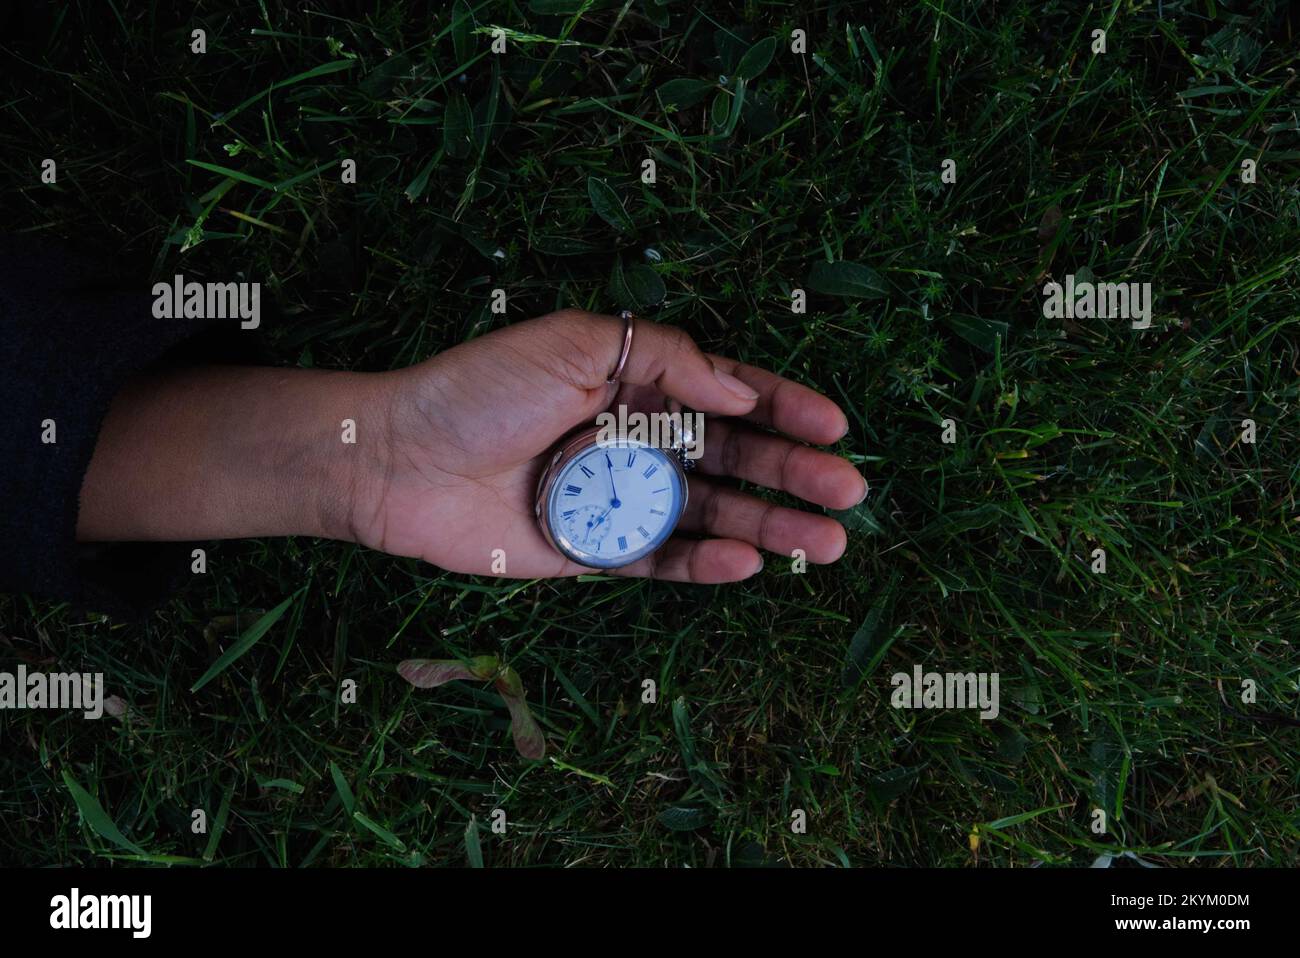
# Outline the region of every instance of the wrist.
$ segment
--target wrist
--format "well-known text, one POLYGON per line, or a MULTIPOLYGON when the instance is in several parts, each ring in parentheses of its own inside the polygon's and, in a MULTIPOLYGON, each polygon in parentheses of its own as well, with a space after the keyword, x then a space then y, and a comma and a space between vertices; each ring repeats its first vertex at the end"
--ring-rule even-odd
POLYGON ((115 399, 103 424, 81 491, 78 539, 114 541, 129 540, 164 541, 291 535, 353 539, 354 503, 386 468, 390 386, 387 374, 251 367, 202 367, 170 370, 133 380, 115 399))
POLYGON ((302 374, 285 400, 289 409, 282 434, 273 436, 274 449, 269 462, 278 492, 282 531, 277 534, 302 535, 353 542, 364 541, 367 518, 381 498, 390 458, 390 416, 395 382, 391 374, 298 370, 302 374))

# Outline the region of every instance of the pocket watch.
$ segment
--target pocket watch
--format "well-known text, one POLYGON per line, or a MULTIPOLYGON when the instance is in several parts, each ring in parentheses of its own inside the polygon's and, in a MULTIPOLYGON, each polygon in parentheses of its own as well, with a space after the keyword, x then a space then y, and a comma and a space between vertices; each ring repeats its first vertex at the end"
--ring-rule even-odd
MULTIPOLYGON (((555 549, 574 562, 592 568, 618 568, 635 562, 661 547, 669 539, 682 516, 688 499, 687 473, 695 463, 686 455, 696 442, 689 412, 671 399, 666 406, 674 414, 666 446, 655 443, 622 426, 612 429, 607 425, 584 427, 559 444, 541 475, 536 493, 535 514, 545 538, 555 549)), ((633 315, 624 311, 625 333, 623 353, 609 383, 616 383, 626 361, 632 338, 633 315)))
POLYGON ((615 568, 631 564, 661 547, 672 534, 684 511, 688 496, 686 469, 676 451, 623 435, 601 440, 602 427, 589 427, 573 435, 553 455, 539 482, 535 510, 543 533, 553 547, 578 564, 595 568, 615 568))

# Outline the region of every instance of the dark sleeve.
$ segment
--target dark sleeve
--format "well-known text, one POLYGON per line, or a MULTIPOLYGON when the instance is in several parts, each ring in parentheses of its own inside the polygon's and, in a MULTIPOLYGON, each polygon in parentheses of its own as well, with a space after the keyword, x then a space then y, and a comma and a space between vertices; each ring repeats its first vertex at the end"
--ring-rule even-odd
POLYGON ((192 543, 128 543, 78 544, 75 538, 81 485, 112 398, 131 376, 155 364, 201 361, 262 361, 266 357, 254 331, 240 330, 238 319, 155 319, 148 277, 117 277, 107 262, 27 237, 0 237, 0 336, 4 357, 0 365, 0 591, 31 594, 69 602, 79 609, 130 618, 143 614, 167 596, 189 571, 192 543), (46 442, 51 421, 56 441, 46 442))

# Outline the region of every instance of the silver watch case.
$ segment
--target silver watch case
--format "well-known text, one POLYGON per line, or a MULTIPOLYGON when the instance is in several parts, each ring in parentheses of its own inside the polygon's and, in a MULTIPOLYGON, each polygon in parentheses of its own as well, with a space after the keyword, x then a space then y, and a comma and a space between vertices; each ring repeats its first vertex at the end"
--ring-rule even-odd
MULTIPOLYGON (((553 548, 570 560, 586 567, 599 569, 620 568, 638 561, 645 556, 639 556, 629 561, 614 561, 604 564, 593 564, 589 556, 575 553, 564 537, 555 535, 550 528, 546 506, 558 479, 567 465, 583 451, 596 444, 602 427, 593 426, 582 428, 567 438, 550 458, 539 479, 535 500, 534 513, 544 537, 553 548)), ((642 448, 655 449, 663 452, 675 471, 682 491, 681 508, 673 523, 673 531, 684 515, 689 497, 689 487, 686 470, 682 466, 681 458, 674 449, 667 449, 637 440, 630 440, 620 437, 620 441, 642 448)), ((666 541, 655 548, 662 548, 666 541)))

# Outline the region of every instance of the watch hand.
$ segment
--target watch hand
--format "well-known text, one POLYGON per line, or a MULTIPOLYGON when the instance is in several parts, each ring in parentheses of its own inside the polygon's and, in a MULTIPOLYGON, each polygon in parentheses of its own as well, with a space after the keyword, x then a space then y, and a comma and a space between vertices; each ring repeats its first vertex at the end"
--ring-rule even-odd
POLYGON ((612 495, 611 504, 611 508, 618 508, 621 504, 617 494, 612 471, 612 463, 607 452, 605 455, 610 482, 612 495))
POLYGON ((590 533, 603 522, 610 511, 610 509, 606 509, 606 511, 594 520, 588 522, 588 529, 587 533, 584 537, 584 541, 589 541, 590 533))

